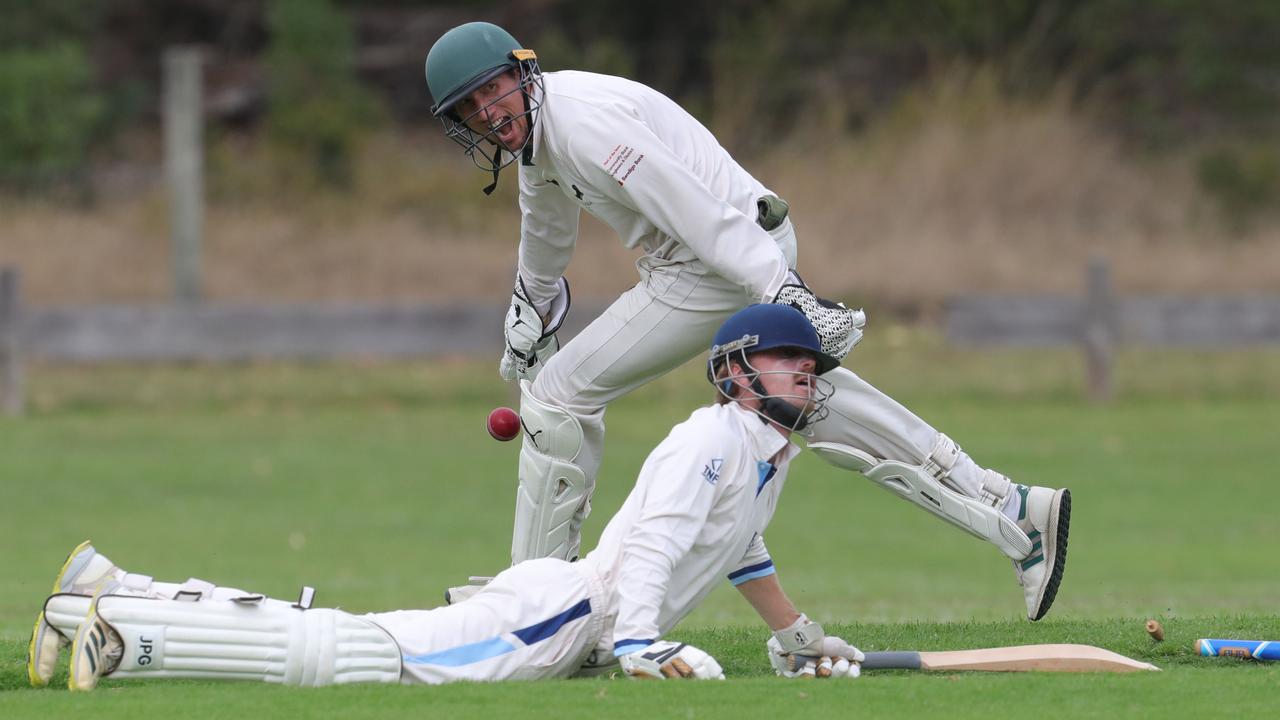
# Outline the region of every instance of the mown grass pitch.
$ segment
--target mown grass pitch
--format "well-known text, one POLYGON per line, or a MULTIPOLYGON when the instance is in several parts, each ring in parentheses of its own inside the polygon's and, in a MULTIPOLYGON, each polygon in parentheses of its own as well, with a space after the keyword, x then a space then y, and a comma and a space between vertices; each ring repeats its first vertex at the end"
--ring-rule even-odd
MULTIPOLYGON (((1047 642, 1093 643, 1160 665, 1165 672, 1140 676, 878 674, 853 683, 803 683, 769 678, 762 648, 766 635, 744 602, 726 586, 673 635, 715 653, 734 680, 723 684, 652 684, 594 681, 414 688, 358 687, 303 691, 242 684, 109 682, 93 696, 27 689, 23 662, 29 626, 65 553, 86 536, 125 568, 170 579, 198 577, 290 598, 304 582, 319 588, 318 603, 359 611, 436 605, 444 586, 500 569, 507 554, 516 445, 493 442, 482 427, 488 409, 515 401, 487 364, 86 368, 32 368, 32 415, 0 422, 0 523, 7 541, 0 579, 0 717, 61 717, 83 712, 106 718, 159 714, 211 717, 303 716, 388 717, 405 714, 718 717, 817 712, 989 717, 993 714, 1180 716, 1270 705, 1280 668, 1194 656, 1191 643, 1204 636, 1280 638, 1280 559, 1275 552, 1274 448, 1280 437, 1280 355, 1262 352, 1221 355, 1127 355, 1121 359, 1121 399, 1103 408, 1079 401, 1076 357, 1057 353, 960 353, 911 334, 857 349, 859 371, 944 429, 981 460, 1023 481, 1073 488, 1074 510, 1067 578, 1049 619, 1028 624, 1009 564, 997 552, 880 491, 805 454, 798 461, 768 539, 785 585, 802 608, 864 649, 945 649, 1047 642), (1168 640, 1157 646, 1142 631, 1145 617, 1161 618, 1168 640)), ((644 455, 674 423, 710 396, 695 367, 687 367, 609 410, 609 446, 587 539, 591 540, 623 498, 644 455)))

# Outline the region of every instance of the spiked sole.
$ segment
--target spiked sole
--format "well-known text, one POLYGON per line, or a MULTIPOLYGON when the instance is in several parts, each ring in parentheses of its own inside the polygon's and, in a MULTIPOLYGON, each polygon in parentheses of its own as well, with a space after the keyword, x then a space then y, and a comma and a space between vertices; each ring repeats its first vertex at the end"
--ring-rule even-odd
POLYGON ((1064 572, 1067 553, 1071 506, 1070 490, 1064 489, 1060 500, 1049 525, 1054 529, 1053 566, 1036 614, 1030 619, 1035 621, 1045 616, 1055 600, 1064 572))

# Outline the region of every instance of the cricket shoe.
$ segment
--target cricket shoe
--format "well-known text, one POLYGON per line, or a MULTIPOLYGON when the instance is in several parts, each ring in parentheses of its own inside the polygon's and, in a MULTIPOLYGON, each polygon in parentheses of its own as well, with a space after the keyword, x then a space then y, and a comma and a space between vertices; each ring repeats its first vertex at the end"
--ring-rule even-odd
POLYGON ((451 587, 446 590, 444 595, 446 604, 453 605, 463 602, 469 599, 478 593, 492 581, 494 577, 486 576, 470 576, 468 584, 464 585, 451 587))
POLYGON ((98 596, 94 597, 87 616, 78 628, 72 643, 72 650, 69 668, 68 688, 72 691, 90 691, 95 689, 101 677, 117 668, 123 655, 124 646, 120 635, 96 613, 98 596))
MULTIPOLYGON (((149 577, 129 574, 115 565, 105 556, 97 552, 88 539, 76 547, 68 556, 55 579, 52 589, 52 595, 84 596, 84 606, 74 603, 62 603, 65 607, 87 608, 89 599, 98 594, 142 594, 151 581, 149 577)), ((60 650, 71 642, 67 639, 74 634, 86 610, 70 611, 56 617, 49 615, 43 607, 36 619, 28 649, 27 664, 28 680, 33 687, 44 687, 49 683, 57 663, 60 650)))
POLYGON ((1032 552, 1022 560, 1014 560, 1013 565, 1019 583, 1024 591, 1028 618, 1033 621, 1039 620, 1048 612, 1054 601, 1062 579, 1066 561, 1071 505, 1070 490, 1015 485, 1013 489, 1021 495, 1021 508, 1017 522, 1032 543, 1032 552))

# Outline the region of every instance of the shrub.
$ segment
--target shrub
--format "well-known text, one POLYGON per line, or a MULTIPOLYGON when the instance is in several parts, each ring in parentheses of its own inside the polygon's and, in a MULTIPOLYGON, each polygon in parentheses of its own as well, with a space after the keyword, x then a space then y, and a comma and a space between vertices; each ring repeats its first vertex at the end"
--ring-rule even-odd
POLYGON ((318 180, 327 185, 345 187, 352 182, 352 159, 362 135, 380 116, 373 98, 356 83, 353 62, 353 37, 347 18, 327 0, 272 0, 268 10, 268 24, 272 38, 267 59, 269 90, 268 133, 273 143, 303 160, 318 180))
POLYGON ((90 145, 103 120, 105 102, 93 86, 91 68, 84 51, 74 43, 66 42, 39 48, 18 48, 0 52, 0 118, 0 182, 20 189, 47 185, 66 178, 83 169, 87 162, 90 145))

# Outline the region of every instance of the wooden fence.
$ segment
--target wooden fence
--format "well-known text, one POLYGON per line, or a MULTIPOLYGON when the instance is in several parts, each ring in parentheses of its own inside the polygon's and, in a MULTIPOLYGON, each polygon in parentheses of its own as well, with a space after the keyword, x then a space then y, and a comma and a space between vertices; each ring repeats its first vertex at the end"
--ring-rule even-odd
MULTIPOLYGON (((85 362, 363 358, 424 358, 458 356, 490 357, 496 365, 502 349, 502 320, 509 306, 505 302, 383 305, 342 303, 255 305, 180 302, 155 305, 108 305, 53 307, 22 307, 19 271, 0 267, 0 408, 8 415, 20 415, 24 406, 23 365, 25 360, 85 362)), ((563 327, 567 335, 575 334, 604 309, 602 305, 578 302, 563 327)))
MULTIPOLYGON (((284 358, 406 358, 498 355, 502 348, 501 321, 507 307, 504 303, 387 305, 330 304, 252 305, 177 303, 159 305, 26 308, 21 301, 21 278, 16 269, 0 268, 0 410, 12 416, 23 413, 23 359, 87 362, 114 361, 233 360, 284 358)), ((949 303, 945 330, 949 341, 961 345, 1079 346, 1086 357, 1088 395, 1104 401, 1113 393, 1111 364, 1120 345, 1215 347, 1280 344, 1280 296, 1198 297, 1115 297, 1104 262, 1092 261, 1086 275, 1086 291, 1079 297, 989 295, 958 298, 949 303)), ((571 337, 604 308, 576 306, 564 329, 571 337)))
POLYGON ((1117 297, 1112 288, 1107 264, 1096 258, 1087 267, 1084 293, 1079 297, 988 295, 959 297, 947 304, 946 334, 949 341, 958 345, 1080 346, 1086 358, 1088 396, 1103 402, 1113 394, 1112 367, 1115 350, 1122 345, 1211 348, 1279 344, 1280 340, 1280 296, 1229 296, 1201 297, 1157 296, 1117 297))

